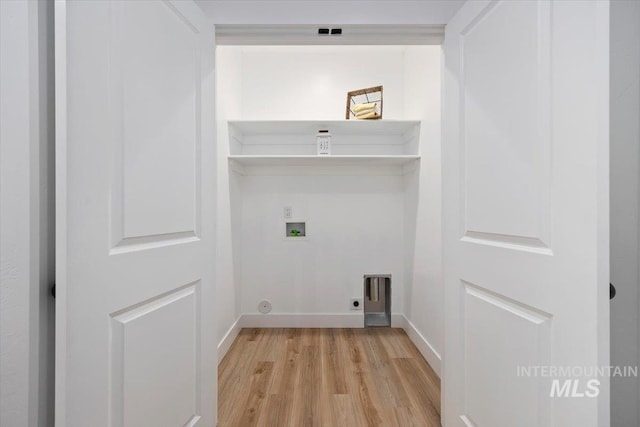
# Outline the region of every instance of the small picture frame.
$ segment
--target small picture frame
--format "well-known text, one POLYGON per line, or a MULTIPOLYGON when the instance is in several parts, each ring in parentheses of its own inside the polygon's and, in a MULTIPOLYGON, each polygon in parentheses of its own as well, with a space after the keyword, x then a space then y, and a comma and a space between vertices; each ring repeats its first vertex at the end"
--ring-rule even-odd
POLYGON ((356 119, 361 119, 357 116, 356 105, 375 103, 376 104, 374 108, 375 114, 365 117, 365 119, 372 120, 377 120, 382 119, 383 111, 383 86, 377 86, 348 92, 347 97, 346 111, 345 120, 356 119))

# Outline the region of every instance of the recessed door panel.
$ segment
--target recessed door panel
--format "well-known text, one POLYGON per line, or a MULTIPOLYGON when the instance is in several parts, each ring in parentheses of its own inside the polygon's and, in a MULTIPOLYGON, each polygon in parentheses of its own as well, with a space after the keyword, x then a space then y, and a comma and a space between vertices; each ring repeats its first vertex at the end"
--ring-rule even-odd
POLYGON ((197 342, 198 328, 197 297, 199 284, 195 283, 121 311, 112 315, 112 387, 111 414, 114 426, 132 427, 141 425, 166 426, 186 425, 189 421, 199 419, 197 379, 199 375, 199 355, 197 342))
POLYGON ((482 288, 463 282, 465 290, 465 365, 466 399, 465 417, 477 426, 512 427, 531 427, 548 425, 550 415, 547 388, 548 379, 528 375, 530 366, 548 366, 551 345, 550 338, 551 317, 547 314, 503 298, 482 288), (506 401, 516 403, 503 406, 501 411, 494 410, 506 401))
POLYGON ((110 74, 112 88, 109 95, 114 129, 114 162, 112 198, 114 246, 118 247, 142 243, 157 244, 196 236, 199 218, 200 152, 201 137, 200 132, 201 65, 200 38, 198 31, 170 2, 134 2, 116 4, 113 9, 111 61, 118 70, 110 74))
POLYGON ((492 3, 460 33, 461 62, 461 136, 464 147, 464 159, 465 235, 471 238, 530 246, 549 246, 549 206, 550 124, 549 38, 550 6, 545 2, 512 2, 505 1, 492 3))

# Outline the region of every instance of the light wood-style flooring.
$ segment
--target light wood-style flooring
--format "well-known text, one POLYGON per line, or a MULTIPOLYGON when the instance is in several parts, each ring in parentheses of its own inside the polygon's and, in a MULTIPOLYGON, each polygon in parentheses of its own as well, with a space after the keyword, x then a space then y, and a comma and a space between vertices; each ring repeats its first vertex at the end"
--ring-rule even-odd
POLYGON ((243 329, 219 366, 218 427, 242 426, 297 427, 320 426, 401 426, 440 427, 440 381, 402 329, 380 328, 362 329, 243 329))

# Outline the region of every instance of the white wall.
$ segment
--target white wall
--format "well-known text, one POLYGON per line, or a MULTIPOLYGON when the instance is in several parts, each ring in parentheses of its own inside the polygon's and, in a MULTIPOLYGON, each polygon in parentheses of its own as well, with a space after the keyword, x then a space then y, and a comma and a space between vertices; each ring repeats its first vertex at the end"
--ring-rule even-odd
POLYGON ((217 240, 216 257, 217 267, 216 271, 218 331, 218 342, 222 341, 240 314, 240 301, 241 283, 239 279, 239 259, 234 260, 233 253, 238 250, 238 234, 241 200, 237 200, 238 176, 229 174, 227 158, 229 154, 229 144, 227 120, 240 117, 242 105, 241 100, 242 83, 241 76, 241 52, 237 50, 218 47, 216 53, 216 100, 218 165, 217 178, 217 192, 218 196, 217 211, 217 240))
MULTIPOLYGON (((306 313, 316 312, 349 313, 349 297, 362 295, 362 275, 376 270, 367 267, 375 264, 356 262, 349 267, 346 260, 341 261, 345 268, 338 268, 335 275, 326 277, 330 287, 325 302, 312 305, 302 302, 304 298, 279 300, 278 295, 283 292, 290 298, 300 291, 295 288, 303 278, 291 276, 281 279, 252 250, 282 246, 284 242, 279 234, 275 241, 247 239, 247 225, 254 214, 263 219, 261 225, 265 232, 272 230, 282 231, 282 206, 261 200, 257 188, 269 184, 264 190, 279 200, 288 200, 298 217, 309 206, 315 206, 309 216, 316 217, 325 207, 329 210, 353 200, 363 199, 362 203, 370 208, 378 201, 382 205, 394 198, 397 210, 383 209, 372 223, 364 222, 370 234, 376 235, 379 228, 387 230, 401 228, 403 220, 402 179, 398 177, 352 177, 347 196, 331 192, 342 190, 332 177, 245 177, 229 171, 227 160, 229 145, 227 120, 292 119, 344 119, 347 91, 382 84, 385 88, 384 118, 403 118, 404 100, 404 47, 393 46, 305 47, 294 46, 250 47, 218 46, 217 51, 219 174, 219 266, 218 271, 219 325, 219 339, 222 340, 240 314, 257 312, 257 304, 262 298, 272 299, 275 312, 306 313), (267 289, 257 292, 260 286, 254 278, 261 274, 277 281, 275 287, 288 285, 273 292, 267 289), (317 196, 305 198, 304 202, 293 204, 304 194, 316 194, 317 196), (345 275, 355 274, 348 282, 353 289, 345 288, 345 275), (274 212, 278 223, 274 225, 274 212)), ((395 260, 386 267, 400 287, 404 272, 402 261, 402 233, 396 230, 394 240, 382 252, 387 259, 395 260)), ((325 251, 333 244, 317 237, 304 243, 308 254, 297 262, 308 265, 312 261, 313 251, 325 251)), ((394 311, 402 312, 402 291, 394 291, 394 311)), ((362 227, 352 227, 353 232, 342 230, 342 238, 352 238, 363 232, 362 227)), ((288 241, 277 258, 285 262, 292 247, 288 241)), ((314 280, 325 278, 314 267, 314 280)), ((336 215, 328 212, 321 217, 332 218, 336 215)), ((320 220, 317 225, 321 229, 327 226, 320 220)))
MULTIPOLYGON (((241 221, 233 226, 232 235, 241 235, 241 244, 234 244, 233 266, 236 270, 235 287, 240 290, 241 307, 234 314, 257 313, 258 302, 265 298, 273 303, 273 313, 349 313, 349 298, 362 295, 362 274, 373 272, 393 274, 393 312, 405 314, 432 356, 430 360, 438 368, 443 339, 443 322, 440 219, 440 84, 441 50, 439 46, 275 46, 249 47, 219 46, 218 50, 219 84, 219 143, 223 152, 228 152, 227 119, 275 119, 343 120, 347 91, 382 84, 384 88, 384 119, 416 119, 422 121, 420 144, 421 167, 405 176, 290 176, 241 176, 231 172, 231 185, 237 179, 238 186, 229 193, 229 183, 221 184, 220 197, 236 197, 230 207, 234 216, 241 211, 241 221), (305 241, 284 241, 283 206, 293 206, 294 217, 309 221, 310 237, 305 241)), ((220 156, 220 183, 227 183, 228 164, 220 156)), ((220 330, 225 331, 233 324, 229 316, 220 330)), ((221 298, 221 304, 231 304, 232 296, 221 298)))
POLYGON ((406 220, 407 234, 406 262, 407 273, 405 283, 405 307, 404 314, 428 344, 431 364, 438 373, 444 341, 444 295, 442 269, 441 202, 441 140, 440 136, 441 94, 440 72, 441 68, 441 48, 437 46, 420 47, 416 46, 408 48, 405 54, 405 113, 408 118, 422 120, 420 144, 420 153, 422 157, 419 168, 405 178, 407 187, 406 194, 406 220))
POLYGON ((54 303, 48 290, 54 279, 54 252, 53 143, 53 3, 47 2, 1 1, 0 7, 0 91, 2 95, 0 107, 0 264, 0 425, 13 427, 34 426, 50 426, 53 422, 54 303))
MULTIPOLYGON (((611 6, 611 85, 610 89, 611 169, 611 191, 610 244, 611 280, 617 288, 617 296, 611 303, 611 361, 613 365, 626 366, 640 366, 639 331, 639 258, 640 254, 639 247, 640 130, 640 2, 612 1, 611 6)), ((616 427, 640 425, 638 378, 616 378, 611 380, 611 426, 616 427)))
POLYGON ((242 119, 305 120, 331 119, 340 120, 345 118, 346 96, 348 91, 380 85, 384 85, 384 119, 404 119, 404 47, 394 46, 267 46, 242 48, 242 71, 243 80, 242 91, 242 119))
POLYGON ((242 313, 257 313, 258 302, 264 299, 271 300, 274 313, 350 313, 350 298, 363 296, 363 275, 377 273, 392 274, 392 312, 402 313, 403 290, 403 184, 401 176, 245 176, 242 185, 243 206, 242 211, 242 313), (292 206, 294 220, 307 221, 307 240, 286 239, 283 206, 292 206))

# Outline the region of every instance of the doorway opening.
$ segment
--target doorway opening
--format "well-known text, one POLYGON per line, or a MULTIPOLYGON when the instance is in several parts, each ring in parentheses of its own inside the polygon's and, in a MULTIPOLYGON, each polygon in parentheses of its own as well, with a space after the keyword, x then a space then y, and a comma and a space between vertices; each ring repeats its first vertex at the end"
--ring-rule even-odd
POLYGON ((369 378, 357 377, 369 385, 372 400, 387 408, 389 401, 418 400, 415 390, 430 390, 431 397, 413 410, 425 420, 440 414, 439 376, 443 342, 440 161, 440 137, 441 49, 435 36, 416 43, 382 44, 358 43, 329 45, 317 42, 259 45, 238 44, 238 40, 216 47, 218 161, 218 261, 219 421, 232 425, 246 415, 234 405, 241 398, 244 411, 279 404, 287 416, 297 417, 300 395, 277 394, 286 378, 298 376, 291 384, 310 384, 325 393, 318 399, 336 410, 324 416, 341 418, 350 407, 361 417, 375 416, 387 420, 408 415, 359 405, 357 378, 335 385, 332 378, 356 360, 386 366, 369 378), (364 312, 351 303, 366 298, 362 281, 367 274, 392 276, 391 329, 364 329, 364 312), (375 86, 384 86, 384 107, 382 120, 344 120, 348 92, 375 86), (316 155, 316 135, 320 129, 331 133, 331 156, 316 155), (402 370, 413 364, 423 373, 415 378, 423 384, 415 389, 403 382, 402 370), (304 236, 282 236, 282 230, 304 222, 304 236), (269 398, 257 403, 251 384, 259 384, 269 398), (343 398, 336 390, 353 390, 355 395, 343 398), (313 365, 317 372, 303 370, 313 365))

